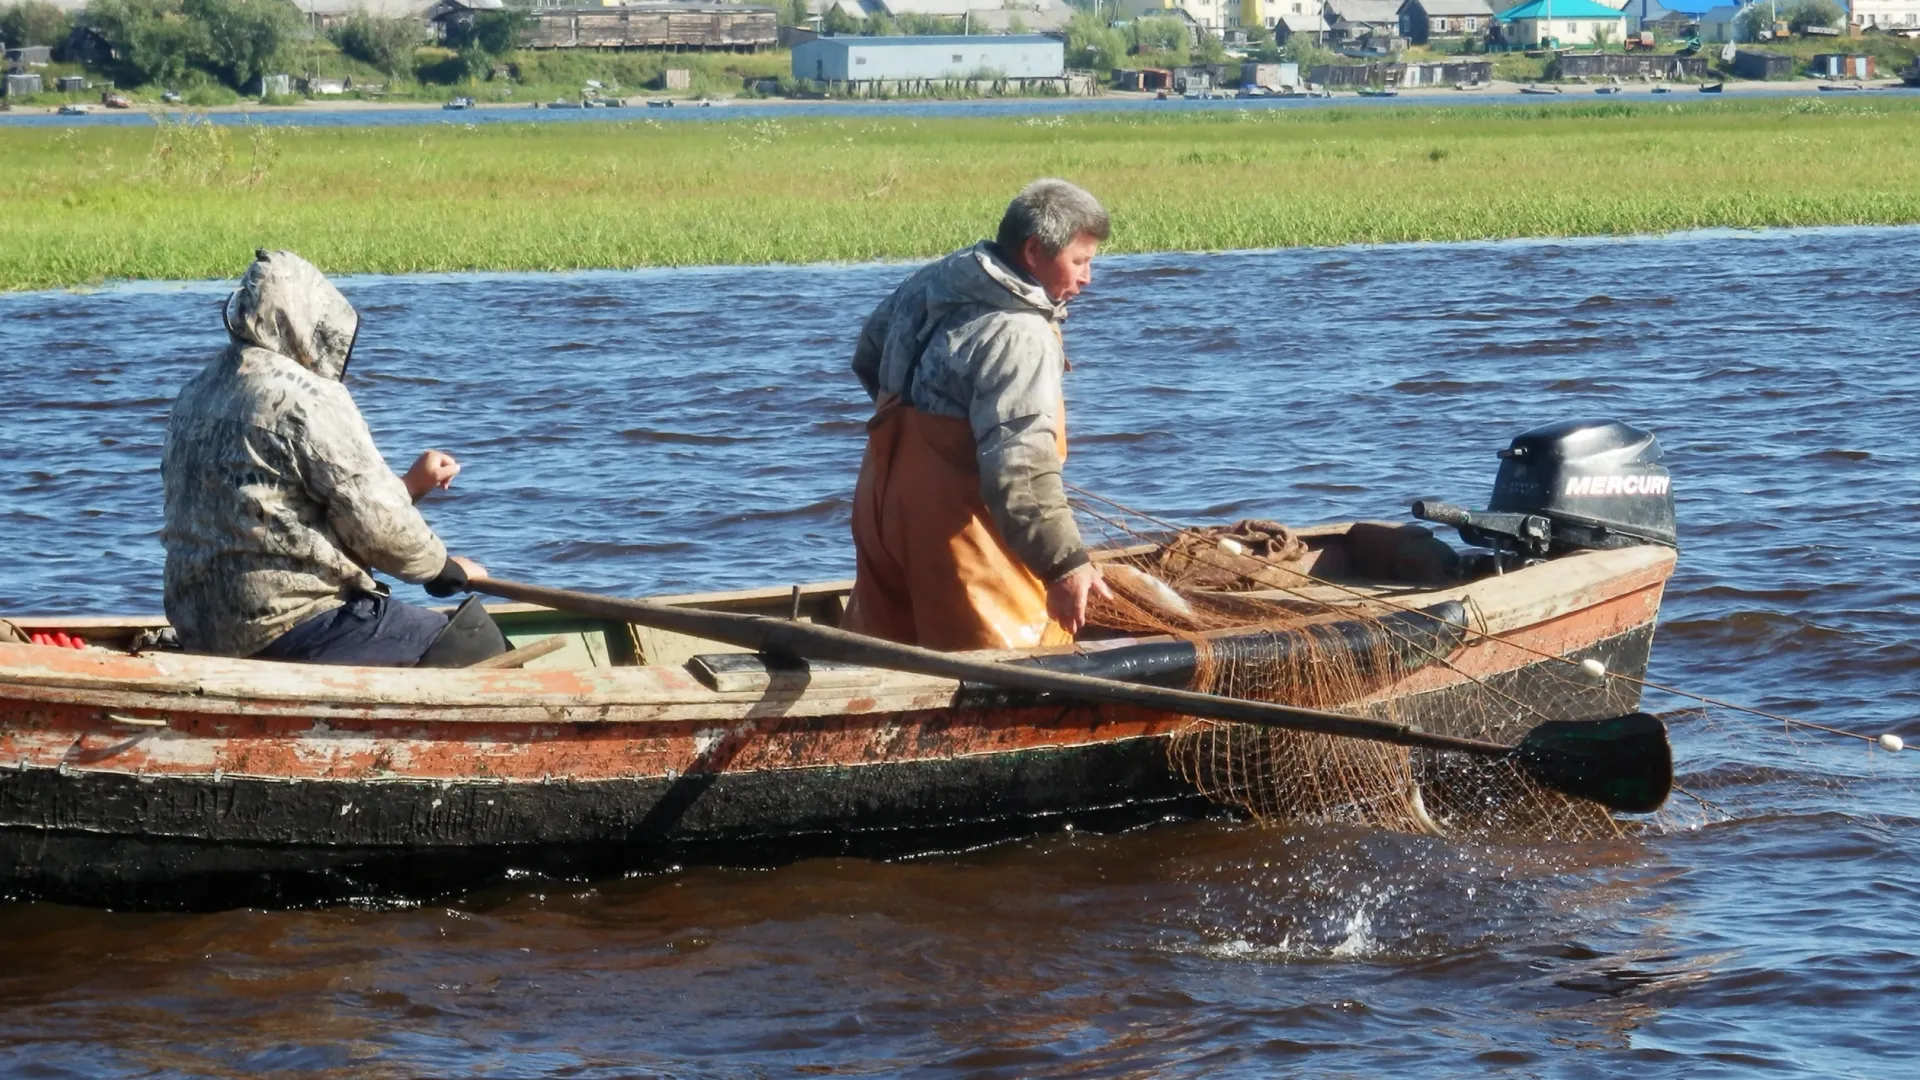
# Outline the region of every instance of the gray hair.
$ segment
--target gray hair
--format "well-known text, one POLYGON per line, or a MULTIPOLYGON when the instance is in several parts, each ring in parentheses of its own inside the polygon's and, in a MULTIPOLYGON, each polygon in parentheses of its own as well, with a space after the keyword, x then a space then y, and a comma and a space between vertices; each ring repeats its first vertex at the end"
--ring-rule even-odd
POLYGON ((1029 183, 1009 204, 999 226, 996 242, 1010 256, 1016 254, 1028 238, 1037 238, 1048 256, 1056 255, 1083 233, 1104 242, 1110 234, 1109 217, 1094 196, 1078 186, 1061 179, 1043 178, 1029 183))

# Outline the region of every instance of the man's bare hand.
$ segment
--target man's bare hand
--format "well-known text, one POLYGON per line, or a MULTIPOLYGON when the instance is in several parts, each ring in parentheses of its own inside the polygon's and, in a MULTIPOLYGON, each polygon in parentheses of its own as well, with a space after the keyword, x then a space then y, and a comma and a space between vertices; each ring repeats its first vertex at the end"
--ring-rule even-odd
POLYGON ((1113 594, 1106 584, 1100 570, 1089 562, 1073 570, 1047 588, 1047 610, 1052 619, 1070 634, 1077 633, 1086 623, 1089 598, 1096 596, 1103 599, 1113 599, 1113 594))
POLYGON ((421 455, 402 478, 412 500, 417 502, 435 488, 447 489, 462 467, 452 456, 443 452, 429 449, 421 455))
POLYGON ((488 574, 484 566, 472 560, 459 556, 450 556, 450 561, 459 566, 466 575, 469 581, 485 579, 488 574))

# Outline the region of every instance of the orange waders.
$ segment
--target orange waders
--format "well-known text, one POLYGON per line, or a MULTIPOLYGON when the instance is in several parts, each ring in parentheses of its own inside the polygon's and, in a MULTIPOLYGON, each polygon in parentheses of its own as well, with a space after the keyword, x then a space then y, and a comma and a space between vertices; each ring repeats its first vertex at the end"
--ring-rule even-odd
MULTIPOLYGON (((857 556, 857 579, 842 623, 848 630, 938 650, 1007 649, 1069 643, 1072 637, 1047 616, 1044 584, 1009 550, 983 499, 974 438, 967 420, 927 415, 886 394, 869 424, 869 440, 856 488, 851 520, 857 556)), ((1066 454, 1064 403, 1055 435, 1063 462, 1066 454)))

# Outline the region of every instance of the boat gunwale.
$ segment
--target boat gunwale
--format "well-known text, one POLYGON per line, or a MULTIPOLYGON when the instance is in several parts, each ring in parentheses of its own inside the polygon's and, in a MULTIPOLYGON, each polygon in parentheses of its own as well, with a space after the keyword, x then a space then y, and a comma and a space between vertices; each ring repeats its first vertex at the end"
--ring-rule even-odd
MULTIPOLYGON (((161 719, 212 719, 222 716, 389 722, 554 724, 673 723, 896 713, 953 707, 957 681, 874 669, 797 673, 791 684, 761 690, 713 691, 681 665, 646 665, 579 669, 475 671, 337 667, 163 653, 138 655, 0 643, 0 704, 73 706, 167 714, 161 719), (119 671, 87 671, 86 664, 119 671), (153 675, 127 669, 145 665, 153 675)), ((1466 649, 1497 635, 1556 619, 1646 589, 1663 587, 1676 561, 1671 549, 1644 546, 1572 555, 1505 574, 1423 592, 1394 594, 1393 603, 1415 607, 1459 599, 1473 615, 1466 649)), ((994 650, 970 655, 996 662, 1031 655, 1043 650, 994 650)), ((737 602, 782 593, 763 589, 730 593, 737 602)), ((1285 591, 1267 590, 1240 596, 1287 596, 1285 591)))

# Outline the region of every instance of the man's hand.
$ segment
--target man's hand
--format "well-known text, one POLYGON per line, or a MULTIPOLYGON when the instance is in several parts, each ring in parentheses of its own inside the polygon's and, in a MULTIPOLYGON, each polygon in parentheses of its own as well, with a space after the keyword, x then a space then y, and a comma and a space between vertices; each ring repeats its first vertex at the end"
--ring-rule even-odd
POLYGON ((488 576, 486 569, 480 564, 464 557, 458 556, 449 556, 450 560, 460 567, 470 581, 484 579, 488 576))
POLYGON ((402 478, 412 500, 417 502, 435 488, 447 489, 462 468, 452 456, 443 452, 429 449, 421 455, 402 478))
POLYGON ((1095 564, 1087 563, 1077 568, 1047 587, 1047 610, 1052 619, 1070 634, 1076 633, 1086 624, 1089 596, 1112 600, 1113 595, 1095 564))

